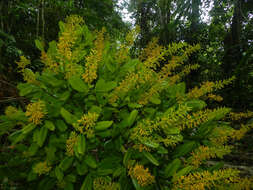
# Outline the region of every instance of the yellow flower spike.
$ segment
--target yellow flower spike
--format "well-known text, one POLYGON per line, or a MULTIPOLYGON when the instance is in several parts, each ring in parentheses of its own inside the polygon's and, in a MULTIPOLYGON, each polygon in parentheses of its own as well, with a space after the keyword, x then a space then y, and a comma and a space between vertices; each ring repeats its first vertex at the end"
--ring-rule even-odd
POLYGON ((78 137, 76 133, 72 131, 70 134, 70 135, 66 142, 66 154, 69 156, 73 156, 74 154, 74 147, 77 142, 78 138, 78 137))
POLYGON ((81 133, 85 133, 86 134, 88 138, 92 137, 94 133, 94 127, 99 116, 99 114, 95 113, 88 112, 86 115, 85 113, 79 121, 78 119, 78 124, 77 126, 73 126, 81 133))
POLYGON ((41 58, 40 56, 41 61, 45 64, 45 67, 49 69, 51 71, 55 73, 58 73, 59 69, 59 63, 57 63, 44 51, 41 52, 41 58))
POLYGON ((198 172, 190 174, 186 176, 182 176, 177 180, 174 183, 173 190, 179 190, 177 189, 184 190, 197 190, 195 189, 202 190, 214 188, 220 186, 223 190, 227 185, 231 184, 233 188, 233 186, 238 185, 238 184, 233 182, 237 181, 242 184, 242 183, 237 180, 240 179, 238 170, 230 169, 225 169, 223 170, 213 171, 213 174, 208 171, 198 172))
POLYGON ((211 100, 218 101, 216 102, 221 102, 223 99, 221 96, 210 93, 210 94, 207 95, 207 97, 211 100))
POLYGON ((22 72, 23 73, 26 66, 31 64, 30 60, 29 60, 24 56, 20 56, 20 61, 17 61, 16 63, 18 66, 18 70, 19 68, 21 73, 22 72))
POLYGON ((202 162, 203 161, 213 158, 217 158, 215 157, 221 158, 225 155, 230 153, 232 148, 231 146, 218 146, 214 147, 200 146, 196 151, 192 153, 192 156, 190 160, 190 165, 191 163, 194 167, 198 168, 199 166, 202 162))
POLYGON ((237 113, 231 112, 229 114, 229 118, 234 121, 239 121, 237 120, 245 119, 253 117, 253 112, 252 111, 248 111, 244 113, 242 112, 237 113))
POLYGON ((139 185, 144 186, 146 186, 151 184, 155 182, 155 177, 151 175, 148 168, 145 169, 143 165, 136 164, 134 167, 130 167, 129 171, 128 172, 128 173, 131 177, 136 179, 137 180, 139 185))
POLYGON ((82 77, 86 83, 91 84, 97 77, 97 71, 99 63, 102 61, 104 46, 104 36, 105 30, 103 27, 102 31, 99 32, 96 39, 94 43, 95 47, 91 50, 91 54, 90 55, 86 57, 85 70, 84 75, 83 73, 82 77))
POLYGON ((93 182, 93 189, 96 190, 120 190, 120 185, 117 183, 112 182, 108 179, 103 177, 97 177, 99 178, 95 178, 93 182))
POLYGON ((37 163, 33 169, 34 173, 38 174, 39 176, 43 174, 47 174, 52 168, 51 165, 50 167, 47 161, 43 161, 45 162, 41 162, 37 163))
POLYGON ((47 113, 45 109, 45 104, 44 102, 39 100, 38 102, 28 104, 27 109, 25 115, 30 118, 28 120, 36 125, 40 124, 41 123, 41 119, 46 116, 44 115, 47 113))

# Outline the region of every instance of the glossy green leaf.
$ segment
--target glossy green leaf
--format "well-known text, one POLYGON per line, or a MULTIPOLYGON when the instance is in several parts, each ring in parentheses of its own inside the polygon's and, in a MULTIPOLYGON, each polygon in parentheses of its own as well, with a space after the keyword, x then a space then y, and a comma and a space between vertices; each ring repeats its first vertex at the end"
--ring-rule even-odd
POLYGON ((54 123, 48 120, 46 120, 44 126, 42 127, 45 127, 52 131, 56 130, 55 129, 55 125, 53 124, 54 123))
POLYGON ((63 171, 65 171, 71 166, 74 159, 73 157, 65 157, 60 163, 59 168, 63 171))
POLYGON ((77 120, 77 118, 72 114, 62 107, 60 111, 61 115, 65 120, 68 124, 72 124, 76 122, 77 120))
POLYGON ((86 159, 84 160, 86 164, 90 167, 94 169, 97 168, 97 163, 94 157, 90 155, 88 155, 84 158, 86 159))
POLYGON ((172 162, 167 165, 165 169, 165 173, 166 177, 170 177, 174 175, 181 166, 181 161, 178 159, 174 159, 172 162))
POLYGON ((99 123, 98 121, 95 127, 95 130, 98 131, 102 131, 108 129, 113 123, 113 121, 100 121, 99 123))
POLYGON ((144 151, 142 152, 145 157, 153 164, 157 166, 159 166, 159 162, 155 159, 157 158, 153 158, 155 157, 150 153, 146 151, 144 151))
POLYGON ((78 137, 77 144, 77 149, 78 153, 83 155, 85 153, 86 149, 86 140, 84 135, 82 134, 81 133, 78 137))
POLYGON ((48 129, 44 127, 41 127, 39 132, 38 141, 37 142, 40 147, 42 147, 47 137, 48 131, 48 129))
POLYGON ((93 180, 91 174, 88 174, 85 178, 85 180, 84 180, 82 185, 80 189, 81 190, 92 190, 93 189, 92 185, 93 187, 93 180))
POLYGON ((136 110, 133 110, 130 114, 128 118, 128 126, 132 126, 135 121, 138 114, 138 110, 134 109, 136 110))
POLYGON ((73 89, 79 92, 86 93, 88 92, 88 88, 87 84, 78 76, 76 75, 72 77, 68 80, 69 82, 69 83, 73 89))

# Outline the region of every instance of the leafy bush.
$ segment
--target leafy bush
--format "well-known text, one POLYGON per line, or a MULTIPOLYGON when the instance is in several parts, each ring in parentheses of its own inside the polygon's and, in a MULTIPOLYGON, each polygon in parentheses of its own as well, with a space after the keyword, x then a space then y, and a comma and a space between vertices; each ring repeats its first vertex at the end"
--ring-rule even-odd
POLYGON ((39 189, 54 189, 58 188, 87 190, 92 189, 100 190, 119 189, 126 190, 181 189, 230 188, 241 189, 250 188, 252 180, 247 178, 240 178, 238 171, 231 169, 222 169, 221 163, 211 167, 206 161, 215 158, 221 158, 232 151, 231 141, 240 139, 250 128, 250 124, 244 125, 238 130, 233 129, 227 121, 231 109, 222 107, 215 109, 208 109, 205 100, 210 99, 220 100, 220 97, 211 93, 230 83, 233 79, 214 82, 205 82, 200 86, 186 92, 186 85, 179 81, 192 70, 198 69, 198 65, 185 65, 189 56, 200 49, 199 45, 192 46, 185 43, 175 43, 165 48, 158 45, 156 39, 152 40, 147 47, 143 49, 139 58, 133 59, 129 56, 129 51, 138 33, 138 27, 128 34, 124 43, 114 43, 109 41, 104 30, 91 33, 80 17, 70 15, 65 22, 59 22, 60 29, 59 40, 50 42, 47 51, 40 41, 36 41, 36 45, 41 51, 41 60, 45 65, 44 71, 40 73, 33 73, 29 68, 30 61, 23 56, 17 64, 26 82, 18 85, 21 95, 31 100, 25 111, 12 107, 7 107, 5 116, 1 116, 1 135, 9 133, 8 138, 12 143, 5 151, 14 156, 5 158, 6 164, 1 167, 1 173, 15 182, 22 190, 22 178, 28 181, 24 188, 39 189), (169 60, 164 66, 160 66, 159 62, 169 60))

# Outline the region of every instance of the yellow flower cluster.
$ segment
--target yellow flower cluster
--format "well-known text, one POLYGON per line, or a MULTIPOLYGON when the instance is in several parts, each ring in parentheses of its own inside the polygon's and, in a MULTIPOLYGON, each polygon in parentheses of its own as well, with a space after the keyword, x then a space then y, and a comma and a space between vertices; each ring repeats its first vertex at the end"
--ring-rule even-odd
POLYGON ((135 43, 134 42, 138 35, 140 31, 140 27, 138 26, 137 26, 129 32, 126 36, 126 44, 127 46, 131 46, 135 43))
POLYGON ((130 90, 135 87, 136 84, 139 79, 139 75, 135 73, 130 73, 126 75, 125 79, 120 82, 119 86, 116 87, 112 93, 110 97, 109 101, 111 104, 116 102, 119 98, 120 95, 124 95, 125 94, 130 90))
POLYGON ((41 58, 40 56, 41 61, 45 64, 46 68, 47 68, 51 71, 55 73, 58 73, 59 69, 59 63, 57 63, 44 51, 41 52, 41 58))
MULTIPOLYGON (((231 184, 238 181, 239 177, 239 175, 238 177, 239 172, 238 170, 230 169, 225 169, 223 170, 213 171, 213 174, 208 171, 198 172, 190 174, 186 176, 182 176, 177 180, 174 183, 173 190, 179 190, 177 189, 184 190, 202 190, 214 188, 214 190, 216 186, 231 184)), ((225 186, 223 186, 224 188, 225 190, 225 186)))
POLYGON ((209 138, 213 145, 222 145, 227 142, 228 142, 230 136, 231 137, 233 133, 234 135, 234 129, 230 128, 229 129, 224 126, 225 127, 218 127, 214 128, 212 133, 213 133, 209 138))
POLYGON ((98 65, 102 60, 104 48, 104 37, 105 29, 103 28, 98 34, 96 39, 94 43, 95 47, 91 51, 90 55, 86 57, 85 69, 85 73, 82 76, 82 77, 86 83, 91 84, 97 77, 97 73, 98 65))
POLYGON ((99 116, 99 114, 95 113, 88 112, 86 115, 85 113, 79 121, 78 119, 78 123, 79 125, 75 128, 81 133, 85 133, 89 139, 91 137, 94 135, 94 127, 99 116))
POLYGON ((10 117, 11 116, 16 113, 18 112, 17 108, 16 108, 12 106, 8 106, 5 110, 5 115, 10 117))
POLYGON ((66 23, 64 23, 64 31, 62 31, 61 35, 60 35, 58 44, 57 45, 59 54, 61 55, 60 59, 63 60, 65 60, 61 58, 65 58, 69 61, 71 61, 72 57, 72 48, 74 45, 78 37, 78 33, 77 30, 84 21, 83 20, 80 16, 73 15, 68 17, 67 16, 66 23))
POLYGON ((170 59, 172 60, 169 60, 167 64, 164 65, 158 75, 159 75, 160 78, 166 78, 174 73, 171 72, 174 71, 176 67, 178 67, 180 64, 180 57, 176 56, 174 56, 170 59))
POLYGON ((197 87, 193 88, 187 95, 189 99, 196 99, 208 93, 210 93, 214 91, 215 90, 221 89, 226 85, 230 84, 235 78, 236 77, 232 77, 226 80, 213 82, 208 81, 203 83, 199 88, 197 87))
POLYGON ((211 100, 218 101, 216 102, 221 102, 223 99, 221 96, 210 93, 210 94, 207 95, 207 97, 211 100))
POLYGON ((46 174, 50 171, 52 167, 50 166, 49 165, 47 161, 43 161, 45 162, 40 162, 35 165, 33 169, 34 173, 38 174, 39 175, 46 174))
POLYGON ((248 111, 244 113, 242 112, 238 113, 230 112, 229 114, 229 118, 234 121, 239 121, 237 120, 245 119, 253 117, 253 112, 252 111, 248 111))
POLYGON ((217 158, 221 158, 225 155, 230 153, 232 147, 230 146, 220 146, 212 147, 204 146, 200 146, 197 150, 193 152, 191 157, 190 160, 190 164, 197 168, 201 165, 202 162, 209 159, 219 157, 217 158))
POLYGON ((30 60, 29 60, 24 56, 20 56, 20 61, 17 61, 16 64, 18 65, 18 69, 20 69, 20 72, 23 73, 25 69, 26 66, 30 64, 31 64, 30 60))
POLYGON ((45 104, 44 102, 39 100, 38 102, 28 104, 25 115, 30 118, 28 120, 36 125, 40 124, 41 123, 41 119, 45 116, 46 112, 45 108, 45 104))
POLYGON ((238 130, 234 130, 232 134, 231 133, 231 138, 237 140, 243 139, 241 138, 253 127, 253 123, 251 127, 251 125, 241 125, 241 128, 238 130))
POLYGON ((230 109, 225 107, 220 107, 222 108, 211 109, 213 110, 207 109, 198 111, 191 114, 187 115, 185 119, 182 119, 181 125, 180 127, 182 131, 185 128, 191 128, 196 127, 205 122, 213 119, 216 118, 217 115, 224 115, 230 111, 230 109))
POLYGON ((66 154, 69 156, 73 156, 74 154, 74 148, 77 142, 78 138, 77 134, 73 131, 72 131, 69 137, 66 142, 66 154))
POLYGON ((212 110, 207 109, 205 110, 201 110, 197 112, 195 112, 190 115, 191 114, 186 115, 186 116, 183 120, 182 118, 180 129, 183 130, 185 128, 192 128, 200 125, 200 124, 205 122, 208 121, 208 117, 211 112, 212 114, 212 110))
POLYGON ((134 167, 130 167, 128 172, 131 177, 136 179, 137 180, 139 185, 144 186, 150 185, 150 184, 154 183, 155 179, 154 176, 153 176, 149 173, 149 169, 147 168, 145 169, 143 165, 136 164, 134 167))
POLYGON ((144 48, 139 58, 139 59, 143 61, 143 65, 147 68, 154 69, 156 69, 158 65, 159 67, 159 62, 160 60, 164 60, 164 56, 166 52, 166 49, 162 46, 158 45, 158 40, 157 38, 153 38, 147 46, 148 47, 144 48))
POLYGON ((111 182, 111 180, 103 177, 98 177, 100 178, 95 178, 93 182, 93 189, 96 190, 120 190, 120 185, 117 183, 111 182))

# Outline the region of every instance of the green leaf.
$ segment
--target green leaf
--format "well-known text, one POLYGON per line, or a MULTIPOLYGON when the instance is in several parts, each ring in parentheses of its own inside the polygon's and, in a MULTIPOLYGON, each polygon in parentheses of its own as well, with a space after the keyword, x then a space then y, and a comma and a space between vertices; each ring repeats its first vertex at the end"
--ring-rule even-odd
POLYGON ((82 134, 81 133, 78 137, 77 144, 77 149, 78 153, 83 155, 85 153, 86 147, 86 140, 84 135, 82 134))
POLYGON ((181 161, 178 159, 174 159, 173 161, 166 166, 165 171, 165 175, 166 177, 170 177, 173 176, 180 167, 181 165, 181 161))
POLYGON ((55 129, 55 124, 54 126, 53 122, 46 120, 44 126, 42 127, 45 127, 52 131, 56 130, 55 129))
POLYGON ((69 182, 64 186, 64 190, 74 190, 74 185, 70 182, 69 182))
POLYGON ((159 162, 154 158, 152 154, 146 151, 143 151, 143 155, 152 163, 157 166, 159 166, 159 162))
POLYGON ((139 185, 137 180, 136 179, 131 177, 132 181, 133 184, 136 190, 142 190, 141 186, 139 185))
POLYGON ((95 90, 98 92, 108 92, 114 89, 117 85, 118 84, 114 81, 106 82, 105 80, 101 79, 99 79, 96 84, 95 90))
POLYGON ((91 174, 88 174, 85 179, 80 189, 81 190, 92 190, 93 189, 92 185, 93 187, 93 182, 91 174))
POLYGON ((193 169, 193 166, 188 166, 182 169, 178 172, 175 174, 174 175, 172 181, 172 182, 176 181, 179 177, 186 175, 193 169))
POLYGON ((42 147, 46 139, 48 131, 48 129, 44 127, 40 127, 42 128, 40 129, 37 143, 38 143, 39 147, 42 147))
POLYGON ((128 149, 126 153, 124 154, 123 163, 126 168, 128 164, 128 161, 131 157, 132 153, 131 149, 128 149))
POLYGON ((157 97, 154 97, 154 96, 150 98, 150 102, 157 105, 161 104, 161 100, 157 97))
POLYGON ((89 90, 87 85, 79 76, 75 75, 76 76, 71 77, 68 81, 72 88, 77 91, 79 92, 86 93, 84 94, 88 93, 88 89, 89 90))
POLYGON ((174 154, 174 158, 183 156, 185 155, 194 149, 197 145, 195 141, 189 141, 187 142, 186 142, 183 144, 177 147, 174 154))
POLYGON ((67 126, 64 121, 60 120, 56 120, 56 123, 55 123, 58 130, 62 132, 64 132, 67 128, 67 126))
POLYGON ((60 111, 61 115, 65 120, 68 124, 72 124, 76 122, 77 120, 77 118, 65 109, 62 107, 60 111))
POLYGON ((102 122, 97 122, 96 127, 95 125, 95 130, 98 131, 100 131, 108 129, 113 123, 113 121, 100 121, 102 122))
POLYGON ((87 164, 83 161, 81 164, 77 164, 76 166, 77 172, 79 175, 84 175, 88 172, 88 168, 87 164))
POLYGON ((66 157, 66 158, 62 160, 59 166, 62 171, 65 171, 71 166, 74 159, 73 157, 66 157))
POLYGON ((36 47, 41 51, 44 51, 44 48, 42 42, 36 39, 35 42, 36 47))
POLYGON ((68 91, 66 91, 60 95, 59 100, 64 102, 65 101, 70 97, 71 93, 68 91))
POLYGON ((33 130, 36 126, 35 124, 31 123, 29 124, 22 129, 23 134, 27 134, 33 130))
POLYGON ((59 168, 61 167, 56 167, 55 170, 55 174, 58 180, 61 181, 63 179, 64 175, 61 169, 59 168))
POLYGON ((128 126, 132 126, 135 121, 136 118, 138 114, 138 110, 134 109, 136 110, 133 110, 130 114, 128 118, 128 126))
POLYGON ((143 144, 149 147, 154 148, 155 148, 155 149, 159 147, 159 143, 148 141, 143 142, 145 141, 141 142, 143 144))
POLYGON ((200 100, 192 100, 185 102, 185 103, 187 107, 191 107, 193 111, 195 111, 203 109, 205 106, 206 108, 206 103, 204 101, 200 100))
POLYGON ((93 156, 89 155, 87 155, 84 161, 85 161, 86 164, 90 167, 94 169, 97 168, 97 164, 96 161, 93 156))

